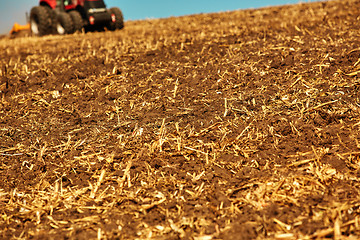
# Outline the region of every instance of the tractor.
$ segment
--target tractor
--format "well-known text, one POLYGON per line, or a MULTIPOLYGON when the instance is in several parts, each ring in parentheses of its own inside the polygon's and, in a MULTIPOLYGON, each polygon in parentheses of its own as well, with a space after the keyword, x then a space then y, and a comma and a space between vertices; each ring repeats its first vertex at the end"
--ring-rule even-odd
POLYGON ((32 8, 30 14, 30 26, 31 32, 35 35, 41 36, 49 34, 71 34, 78 31, 90 31, 107 29, 113 31, 124 28, 123 14, 119 8, 115 7, 107 9, 103 0, 40 0, 40 5, 32 8))

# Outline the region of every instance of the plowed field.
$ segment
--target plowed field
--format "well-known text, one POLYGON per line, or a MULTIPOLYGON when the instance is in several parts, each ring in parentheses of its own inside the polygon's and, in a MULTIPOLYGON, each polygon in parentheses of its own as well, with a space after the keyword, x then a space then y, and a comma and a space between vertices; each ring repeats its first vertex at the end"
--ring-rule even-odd
POLYGON ((80 34, 64 36, 28 37, 0 39, 0 239, 192 239, 196 240, 227 239, 358 239, 360 235, 360 18, 360 1, 345 0, 171 18, 127 22, 123 31, 80 34))

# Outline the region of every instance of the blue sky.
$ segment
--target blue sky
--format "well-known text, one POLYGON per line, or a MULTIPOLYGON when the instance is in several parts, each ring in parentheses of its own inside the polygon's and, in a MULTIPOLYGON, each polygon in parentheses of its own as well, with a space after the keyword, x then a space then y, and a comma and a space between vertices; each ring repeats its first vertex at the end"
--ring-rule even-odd
MULTIPOLYGON (((108 7, 118 6, 124 14, 125 20, 133 20, 151 18, 162 18, 172 16, 177 16, 200 13, 216 12, 223 11, 240 9, 264 7, 265 6, 289 4, 304 2, 308 2, 311 0, 253 0, 249 1, 233 0, 127 0, 104 0, 108 7)), ((0 34, 6 33, 10 31, 14 22, 25 24, 26 20, 25 14, 30 11, 31 7, 37 5, 39 1, 37 0, 1 0, 0 15, 0 34)))

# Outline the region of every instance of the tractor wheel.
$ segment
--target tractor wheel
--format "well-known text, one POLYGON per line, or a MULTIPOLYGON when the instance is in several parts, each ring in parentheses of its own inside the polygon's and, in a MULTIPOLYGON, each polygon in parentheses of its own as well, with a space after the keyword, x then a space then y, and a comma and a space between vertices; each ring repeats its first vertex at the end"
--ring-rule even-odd
POLYGON ((30 16, 30 25, 31 31, 34 35, 41 36, 45 35, 49 33, 50 33, 51 27, 51 20, 48 12, 45 7, 41 6, 36 6, 31 9, 30 16))
POLYGON ((74 10, 72 11, 70 11, 69 14, 72 20, 73 24, 73 32, 77 32, 77 31, 81 32, 83 28, 83 20, 81 15, 78 11, 74 10))
POLYGON ((56 30, 58 34, 62 35, 66 34, 69 34, 73 32, 73 23, 71 18, 69 14, 65 12, 60 12, 57 17, 57 23, 56 30))
POLYGON ((55 11, 49 7, 47 6, 45 6, 45 8, 49 16, 51 26, 50 24, 50 26, 48 34, 54 34, 56 33, 57 19, 57 15, 55 11))
POLYGON ((113 30, 115 30, 124 28, 124 24, 123 15, 120 9, 115 7, 109 10, 111 15, 114 15, 115 17, 115 22, 111 22, 109 26, 109 30, 115 31, 113 30))

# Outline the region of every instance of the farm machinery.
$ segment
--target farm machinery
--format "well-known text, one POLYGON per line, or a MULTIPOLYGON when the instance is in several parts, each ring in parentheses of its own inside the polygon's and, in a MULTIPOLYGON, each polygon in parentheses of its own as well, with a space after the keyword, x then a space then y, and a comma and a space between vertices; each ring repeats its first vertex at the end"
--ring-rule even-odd
POLYGON ((124 28, 123 14, 119 8, 115 7, 107 9, 103 0, 40 0, 40 5, 32 8, 30 14, 30 26, 31 32, 35 35, 41 36, 49 34, 70 34, 84 29, 86 31, 90 31, 107 29, 113 31, 124 28))
POLYGON ((10 32, 10 35, 16 35, 21 33, 22 32, 29 32, 30 28, 30 24, 23 25, 17 24, 19 23, 14 23, 13 27, 10 32))

